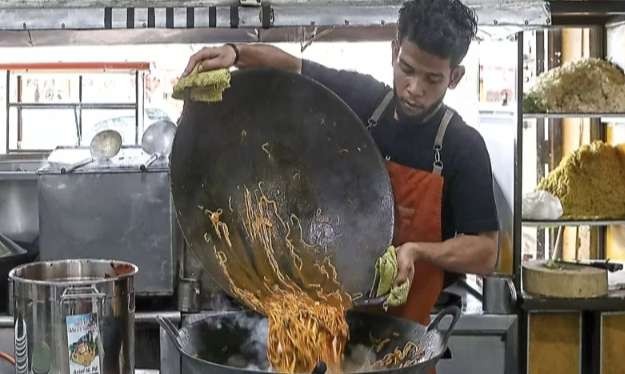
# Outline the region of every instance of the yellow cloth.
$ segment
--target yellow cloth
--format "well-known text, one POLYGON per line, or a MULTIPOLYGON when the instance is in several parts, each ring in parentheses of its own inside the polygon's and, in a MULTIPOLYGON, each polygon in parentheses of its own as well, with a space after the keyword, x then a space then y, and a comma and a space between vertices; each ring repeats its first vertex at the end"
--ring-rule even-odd
POLYGON ((221 69, 203 72, 198 72, 197 66, 190 74, 180 79, 174 87, 172 97, 181 100, 188 100, 204 102, 217 102, 222 100, 224 90, 230 87, 230 80, 231 76, 228 69, 221 69))
POLYGON ((389 306, 396 306, 403 305, 407 300, 410 287, 410 283, 408 280, 399 286, 395 286, 394 284, 398 271, 398 264, 396 250, 395 246, 390 246, 384 254, 376 261, 376 272, 378 279, 376 295, 378 297, 388 294, 388 297, 383 306, 386 311, 389 306))

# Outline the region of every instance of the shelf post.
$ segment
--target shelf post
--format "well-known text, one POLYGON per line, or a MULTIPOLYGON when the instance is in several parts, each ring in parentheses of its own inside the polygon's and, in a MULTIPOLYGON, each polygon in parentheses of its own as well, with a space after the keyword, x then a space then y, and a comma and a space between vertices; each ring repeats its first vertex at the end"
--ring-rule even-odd
POLYGON ((514 182, 513 235, 514 241, 513 250, 514 254, 513 261, 513 268, 515 284, 520 291, 521 287, 521 273, 522 251, 522 211, 522 161, 523 139, 523 75, 524 53, 524 45, 523 32, 516 33, 517 47, 517 60, 515 86, 516 86, 517 100, 516 120, 517 120, 515 145, 514 174, 514 182))

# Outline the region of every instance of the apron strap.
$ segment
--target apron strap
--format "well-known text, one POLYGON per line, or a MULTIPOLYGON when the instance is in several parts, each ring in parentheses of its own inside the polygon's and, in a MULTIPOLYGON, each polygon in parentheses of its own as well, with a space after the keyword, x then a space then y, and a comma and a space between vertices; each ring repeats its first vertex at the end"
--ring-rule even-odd
POLYGON ((438 128, 437 134, 435 138, 434 145, 434 154, 433 173, 438 175, 442 174, 443 167, 443 163, 441 157, 441 153, 443 146, 443 139, 449 124, 454 115, 453 110, 447 108, 444 115, 438 128))
POLYGON ((387 108, 393 98, 394 94, 391 89, 385 96, 378 106, 376 108, 370 118, 368 119, 367 128, 371 128, 377 125, 379 120, 387 108))
MULTIPOLYGON (((447 108, 438 128, 434 143, 434 154, 433 173, 440 175, 442 174, 443 164, 441 157, 441 153, 443 145, 443 139, 449 124, 454 115, 454 111, 448 108, 447 108)), ((378 105, 367 122, 367 128, 369 129, 376 126, 381 117, 394 97, 394 92, 390 89, 383 99, 378 105)), ((436 114, 442 105, 442 101, 437 108, 431 115, 436 114)))
POLYGON ((422 123, 426 123, 439 113, 439 111, 444 104, 443 105, 443 101, 440 101, 438 105, 425 117, 422 119, 421 120, 422 123))
MULTIPOLYGON (((394 91, 389 90, 382 100, 378 105, 370 117, 367 122, 367 128, 371 128, 376 126, 378 124, 379 120, 385 111, 392 100, 394 96, 394 91)), ((434 116, 435 116, 443 105, 442 100, 433 111, 428 115, 422 119, 422 122, 426 122, 430 120, 434 116)))

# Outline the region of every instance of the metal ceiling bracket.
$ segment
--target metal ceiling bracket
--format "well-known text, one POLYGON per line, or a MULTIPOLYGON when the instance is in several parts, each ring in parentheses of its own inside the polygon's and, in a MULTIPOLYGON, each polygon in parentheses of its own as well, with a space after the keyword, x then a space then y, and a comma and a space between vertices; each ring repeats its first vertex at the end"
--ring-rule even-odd
POLYGON ((308 33, 306 27, 302 27, 302 40, 300 43, 300 49, 302 53, 315 41, 331 33, 335 28, 327 28, 320 31, 318 27, 313 27, 312 32, 308 33))
POLYGON ((261 5, 261 0, 239 0, 239 4, 242 6, 256 7, 260 7, 261 5))
MULTIPOLYGON (((239 28, 306 26, 378 26, 396 22, 397 14, 402 3, 398 0, 350 0, 346 1, 330 0, 305 1, 301 0, 215 0, 209 1, 191 0, 144 0, 131 2, 124 0, 83 0, 79 5, 77 0, 0 0, 0 30, 15 30, 36 29, 57 30, 68 29, 81 30, 151 28, 199 28, 206 27, 239 28)), ((490 25, 523 27, 548 25, 550 14, 546 8, 549 3, 542 0, 464 0, 466 4, 476 10, 480 26, 490 25)), ((602 5, 601 9, 614 12, 623 1, 599 1, 587 6, 602 5)), ((564 0, 553 4, 565 3, 558 8, 568 13, 572 3, 587 3, 583 1, 568 1, 564 0)))
POLYGON ((268 1, 264 1, 261 3, 260 18, 262 26, 262 27, 266 29, 272 26, 273 26, 275 18, 274 15, 274 11, 271 5, 268 1))
MULTIPOLYGON (((255 32, 254 40, 262 38, 261 31, 267 31, 267 37, 274 41, 301 41, 302 51, 318 40, 366 40, 368 31, 376 41, 395 25, 402 0, 131 0, 0 0, 0 46, 18 45, 22 46, 71 43, 102 43, 107 44, 227 41, 240 42, 247 41, 255 32)), ((462 0, 477 12, 482 37, 506 37, 518 31, 549 26, 551 22, 551 13, 547 7, 551 2, 540 0, 462 0)), ((556 10, 565 15, 576 14, 584 1, 564 1, 556 10)), ((620 0, 598 0, 585 7, 601 4, 603 10, 614 13, 620 11, 617 4, 625 3, 620 0)))

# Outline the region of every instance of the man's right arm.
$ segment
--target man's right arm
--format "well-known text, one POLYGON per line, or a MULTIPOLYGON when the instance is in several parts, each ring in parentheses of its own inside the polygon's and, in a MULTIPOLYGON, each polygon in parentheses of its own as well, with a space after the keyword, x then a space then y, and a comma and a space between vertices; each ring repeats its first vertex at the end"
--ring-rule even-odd
POLYGON ((198 65, 200 71, 207 71, 235 66, 241 69, 252 68, 273 68, 304 75, 324 85, 341 98, 357 115, 365 123, 378 103, 382 100, 389 88, 372 77, 351 71, 339 70, 329 68, 311 61, 304 61, 276 47, 266 44, 254 43, 256 44, 238 44, 234 46, 227 44, 217 47, 206 47, 191 56, 183 75, 187 75, 198 65), (239 55, 237 60, 237 50, 239 55))
POLYGON ((278 48, 267 44, 238 44, 234 47, 227 44, 219 47, 206 47, 191 56, 183 75, 189 74, 197 65, 201 71, 206 71, 235 66, 236 52, 235 47, 238 51, 238 60, 236 63, 236 67, 243 69, 248 68, 272 68, 279 69, 295 73, 301 73, 302 60, 285 52, 278 48))

